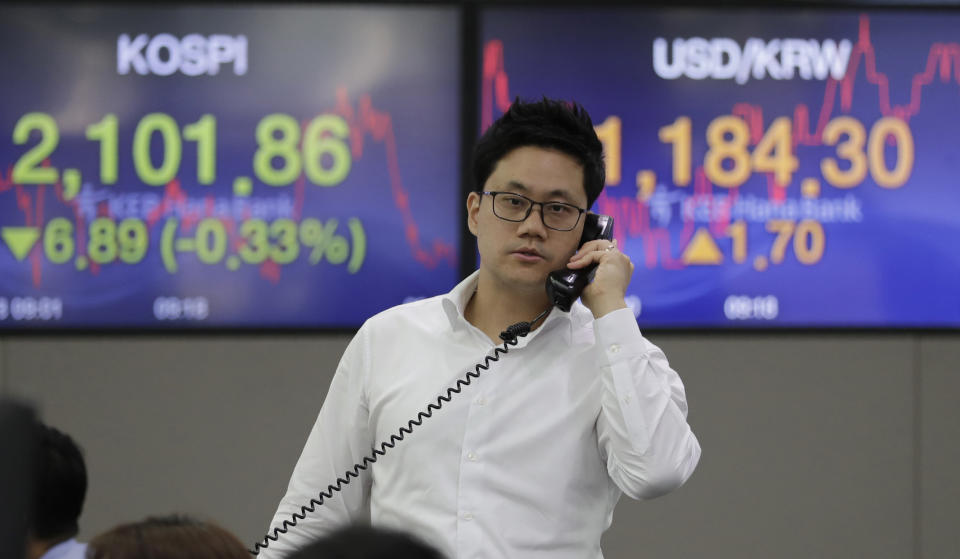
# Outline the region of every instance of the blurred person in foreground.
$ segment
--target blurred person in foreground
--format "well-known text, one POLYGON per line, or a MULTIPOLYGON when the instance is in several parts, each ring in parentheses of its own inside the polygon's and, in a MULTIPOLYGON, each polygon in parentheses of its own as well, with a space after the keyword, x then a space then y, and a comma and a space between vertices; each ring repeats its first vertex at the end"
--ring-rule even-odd
POLYGON ((361 524, 355 524, 333 532, 291 554, 288 559, 445 559, 437 550, 417 538, 403 532, 361 524))
POLYGON ((89 544, 86 559, 250 559, 250 553, 234 535, 217 524, 183 515, 168 515, 170 516, 153 517, 137 522, 122 524, 95 537, 89 544))
POLYGON ((86 466, 81 450, 71 437, 56 429, 42 424, 37 424, 39 442, 32 517, 27 539, 26 559, 83 559, 87 545, 75 540, 79 530, 78 521, 83 509, 88 484, 86 466))

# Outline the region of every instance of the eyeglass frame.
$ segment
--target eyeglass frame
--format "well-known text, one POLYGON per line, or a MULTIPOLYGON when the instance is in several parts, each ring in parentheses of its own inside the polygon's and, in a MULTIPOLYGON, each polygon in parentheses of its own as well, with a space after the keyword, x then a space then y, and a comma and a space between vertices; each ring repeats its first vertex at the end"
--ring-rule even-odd
POLYGON ((553 201, 547 202, 537 202, 526 196, 514 192, 504 191, 480 191, 481 196, 485 194, 491 196, 491 210, 496 218, 509 222, 516 223, 522 223, 529 217, 535 205, 540 205, 540 211, 541 223, 547 228, 551 230, 563 232, 571 231, 576 228, 580 221, 583 214, 587 213, 588 209, 564 202, 553 201), (569 229, 559 229, 546 224, 544 216, 544 206, 550 204, 559 204, 573 208, 579 211, 577 219, 569 229), (502 217, 495 211, 495 199, 498 194, 505 194, 522 198, 530 203, 522 219, 515 220, 502 217))

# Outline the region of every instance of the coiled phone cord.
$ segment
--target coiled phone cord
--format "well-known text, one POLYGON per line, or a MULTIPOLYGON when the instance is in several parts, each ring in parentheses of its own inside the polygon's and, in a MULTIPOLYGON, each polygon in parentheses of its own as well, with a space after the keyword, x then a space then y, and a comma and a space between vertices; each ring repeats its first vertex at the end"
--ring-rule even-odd
POLYGON ((489 368, 491 362, 499 361, 500 357, 508 353, 510 346, 516 346, 518 338, 528 335, 533 325, 545 317, 552 306, 528 322, 518 322, 506 328, 499 336, 503 341, 503 347, 495 346, 492 354, 485 356, 483 363, 476 363, 474 370, 469 371, 434 402, 430 402, 424 411, 419 412, 416 418, 409 421, 406 426, 400 427, 397 433, 390 436, 389 440, 381 443, 379 448, 373 448, 372 453, 346 471, 342 477, 338 477, 335 484, 328 485, 327 489, 301 507, 299 512, 294 512, 289 520, 284 520, 282 524, 266 535, 262 541, 256 542, 253 550, 247 550, 256 557, 261 550, 267 548, 271 541, 277 541, 280 534, 286 534, 290 528, 296 526, 299 520, 305 519, 307 514, 315 511, 317 506, 323 505, 324 499, 330 499, 353 479, 359 477, 360 473, 386 453, 388 449, 392 449, 426 419, 432 416, 434 411, 440 410, 444 403, 451 401, 454 394, 458 394, 476 378, 489 368))

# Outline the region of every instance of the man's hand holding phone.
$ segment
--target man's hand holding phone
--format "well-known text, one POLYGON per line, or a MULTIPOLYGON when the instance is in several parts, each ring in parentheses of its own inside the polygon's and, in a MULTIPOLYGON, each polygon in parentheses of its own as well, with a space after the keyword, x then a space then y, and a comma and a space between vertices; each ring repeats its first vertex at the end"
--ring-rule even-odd
POLYGON ((580 299, 591 311, 597 319, 615 310, 626 308, 625 295, 634 270, 634 265, 628 256, 618 250, 616 239, 612 240, 599 239, 586 242, 571 258, 567 265, 570 270, 578 270, 597 263, 597 268, 592 282, 585 287, 580 299))

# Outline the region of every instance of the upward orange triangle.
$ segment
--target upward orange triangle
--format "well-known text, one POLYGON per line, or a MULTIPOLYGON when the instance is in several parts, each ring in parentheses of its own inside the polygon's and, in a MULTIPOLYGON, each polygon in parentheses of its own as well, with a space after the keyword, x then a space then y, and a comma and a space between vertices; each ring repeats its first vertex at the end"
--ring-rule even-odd
POLYGON ((723 256, 718 246, 706 228, 700 227, 684 250, 681 258, 683 263, 687 265, 720 265, 723 261, 723 256))

